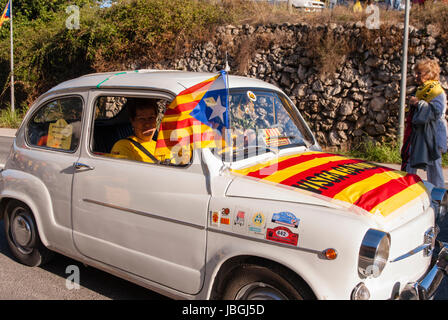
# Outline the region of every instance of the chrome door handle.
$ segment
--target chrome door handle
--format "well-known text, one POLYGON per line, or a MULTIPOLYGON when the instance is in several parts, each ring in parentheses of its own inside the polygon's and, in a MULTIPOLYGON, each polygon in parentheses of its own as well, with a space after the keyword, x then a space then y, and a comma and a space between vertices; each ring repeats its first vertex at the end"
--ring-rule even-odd
POLYGON ((94 167, 93 166, 89 166, 89 165, 78 162, 74 162, 76 163, 73 163, 73 167, 77 170, 83 169, 94 170, 94 167))

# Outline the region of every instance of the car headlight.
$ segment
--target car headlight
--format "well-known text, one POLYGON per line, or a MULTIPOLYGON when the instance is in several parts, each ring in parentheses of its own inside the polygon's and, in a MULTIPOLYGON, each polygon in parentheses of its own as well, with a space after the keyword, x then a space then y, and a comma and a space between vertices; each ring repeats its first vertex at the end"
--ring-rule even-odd
POLYGON ((373 277, 375 278, 379 276, 385 267, 389 257, 390 243, 390 235, 382 231, 374 229, 369 229, 363 239, 360 247, 358 265, 358 272, 362 278, 373 277))

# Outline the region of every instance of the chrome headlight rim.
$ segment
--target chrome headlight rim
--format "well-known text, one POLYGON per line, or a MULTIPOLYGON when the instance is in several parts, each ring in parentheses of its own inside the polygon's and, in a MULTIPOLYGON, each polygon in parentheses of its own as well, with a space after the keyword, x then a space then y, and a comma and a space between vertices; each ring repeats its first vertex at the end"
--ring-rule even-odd
POLYGON ((362 241, 359 253, 358 266, 358 273, 361 278, 368 278, 372 277, 374 278, 379 277, 386 265, 389 257, 391 241, 390 234, 376 229, 369 229, 366 233, 362 241))
POLYGON ((440 203, 442 203, 440 204, 446 208, 448 207, 448 192, 446 192, 447 190, 445 189, 445 193, 440 203))
POLYGON ((448 190, 444 188, 438 188, 434 187, 431 191, 431 199, 438 202, 441 205, 446 206, 444 207, 448 206, 448 190))
POLYGON ((448 210, 448 190, 444 188, 438 188, 434 187, 431 191, 431 198, 435 212, 437 221, 441 222, 445 216, 448 210))

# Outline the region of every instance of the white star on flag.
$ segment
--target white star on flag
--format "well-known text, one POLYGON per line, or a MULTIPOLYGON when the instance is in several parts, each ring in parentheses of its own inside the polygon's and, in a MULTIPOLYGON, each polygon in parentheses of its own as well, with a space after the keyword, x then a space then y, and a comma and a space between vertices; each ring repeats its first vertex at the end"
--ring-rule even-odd
POLYGON ((217 117, 219 117, 220 118, 222 122, 224 122, 223 115, 226 111, 226 110, 225 106, 222 105, 220 96, 219 95, 215 105, 211 106, 207 106, 212 109, 212 113, 209 118, 209 120, 211 120, 217 117))

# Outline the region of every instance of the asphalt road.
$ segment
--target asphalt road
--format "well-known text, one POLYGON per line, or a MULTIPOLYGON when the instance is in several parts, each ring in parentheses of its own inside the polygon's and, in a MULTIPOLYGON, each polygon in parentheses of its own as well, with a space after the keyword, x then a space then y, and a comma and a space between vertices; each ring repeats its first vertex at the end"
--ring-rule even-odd
MULTIPOLYGON (((91 267, 86 267, 78 262, 58 254, 50 263, 42 267, 34 268, 27 267, 16 262, 10 252, 6 242, 3 222, 0 222, 0 300, 20 300, 24 299, 31 300, 138 300, 158 300, 166 298, 156 293, 91 267), (66 271, 68 266, 75 266, 79 268, 80 282, 80 288, 69 289, 66 285, 66 280, 74 273, 66 271)), ((0 136, 0 164, 4 164, 9 152, 13 138, 0 136)), ((448 300, 448 280, 444 280, 433 299, 439 300, 448 300)), ((441 229, 438 239, 448 243, 448 218, 440 225, 441 229)))
MULTIPOLYGON (((0 224, 0 300, 19 300, 23 299, 32 300, 127 300, 138 300, 142 299, 149 300, 158 300, 166 298, 154 292, 91 267, 86 267, 82 264, 66 257, 56 254, 53 260, 43 267, 31 268, 16 262, 10 252, 5 239, 3 220, 0 224), (79 270, 80 287, 69 289, 66 285, 67 278, 73 275, 73 271, 66 272, 68 266, 77 266, 79 270)), ((0 163, 4 165, 14 138, 0 136, 0 163)))
POLYGON ((11 254, 7 245, 5 238, 3 220, 0 224, 0 300, 143 300, 158 300, 166 298, 156 293, 101 271, 92 267, 87 267, 76 261, 58 254, 47 264, 41 267, 31 268, 18 263, 11 254), (70 266, 76 266, 79 270, 79 288, 75 288, 70 280, 67 288, 66 282, 74 274, 73 269, 66 269, 70 266))
POLYGON ((13 142, 14 138, 12 137, 8 137, 0 136, 0 164, 4 164, 6 160, 13 142))

